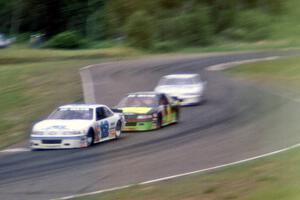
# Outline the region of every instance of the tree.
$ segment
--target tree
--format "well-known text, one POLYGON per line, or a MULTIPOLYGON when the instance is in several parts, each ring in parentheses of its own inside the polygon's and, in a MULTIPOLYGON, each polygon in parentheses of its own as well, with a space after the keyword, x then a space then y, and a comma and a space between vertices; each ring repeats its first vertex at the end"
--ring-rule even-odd
POLYGON ((146 12, 142 11, 138 11, 135 13, 129 18, 125 28, 128 42, 132 45, 137 47, 144 48, 148 48, 152 45, 153 37, 153 30, 154 32, 153 25, 153 20, 146 12))

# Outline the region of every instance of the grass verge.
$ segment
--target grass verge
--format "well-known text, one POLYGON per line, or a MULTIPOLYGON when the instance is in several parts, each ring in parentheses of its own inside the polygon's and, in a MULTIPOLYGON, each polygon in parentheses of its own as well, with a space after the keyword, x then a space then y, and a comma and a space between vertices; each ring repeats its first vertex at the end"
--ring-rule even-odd
POLYGON ((300 56, 294 56, 296 57, 284 58, 286 59, 275 60, 260 62, 259 64, 255 63, 248 64, 238 67, 231 68, 227 72, 234 76, 239 78, 248 80, 253 81, 263 86, 266 86, 276 90, 279 90, 283 95, 288 94, 296 95, 300 95, 299 91, 300 85, 300 56))
POLYGON ((83 59, 95 59, 104 58, 125 57, 138 55, 141 53, 134 49, 127 47, 115 47, 99 49, 70 50, 64 50, 42 49, 32 49, 28 48, 23 45, 13 45, 12 47, 5 49, 0 49, 0 65, 8 64, 29 63, 35 62, 58 61, 66 60, 83 59))

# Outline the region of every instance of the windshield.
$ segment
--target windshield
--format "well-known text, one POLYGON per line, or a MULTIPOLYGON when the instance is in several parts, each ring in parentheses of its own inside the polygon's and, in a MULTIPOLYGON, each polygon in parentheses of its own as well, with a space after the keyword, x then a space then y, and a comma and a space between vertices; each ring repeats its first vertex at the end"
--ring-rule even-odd
POLYGON ((156 97, 156 95, 130 95, 125 98, 119 103, 118 107, 154 107, 158 106, 158 101, 156 97))
POLYGON ((69 108, 59 108, 51 114, 48 118, 49 119, 69 120, 92 120, 93 118, 93 109, 87 109, 69 108))
POLYGON ((159 83, 160 86, 167 85, 190 85, 198 83, 200 81, 196 78, 162 78, 159 83))

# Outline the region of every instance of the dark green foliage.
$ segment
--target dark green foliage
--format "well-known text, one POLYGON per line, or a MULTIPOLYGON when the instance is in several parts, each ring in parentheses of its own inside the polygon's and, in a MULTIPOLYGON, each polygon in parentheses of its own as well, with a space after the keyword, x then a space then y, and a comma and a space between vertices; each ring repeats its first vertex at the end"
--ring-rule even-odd
POLYGON ((233 39, 245 40, 249 41, 253 41, 265 39, 270 35, 271 31, 271 21, 270 17, 266 14, 259 10, 248 10, 239 13, 235 23, 233 27, 224 32, 233 39))
POLYGON ((238 2, 237 4, 237 0, 216 0, 211 2, 214 2, 212 3, 211 4, 211 12, 212 20, 216 34, 228 28, 233 24, 236 17, 238 2))
POLYGON ((165 19, 159 21, 159 26, 158 30, 159 34, 158 38, 165 40, 169 40, 176 41, 182 45, 207 45, 211 41, 212 29, 211 23, 209 17, 207 10, 203 8, 197 9, 192 12, 184 13, 174 17, 165 19))
POLYGON ((176 8, 180 7, 183 3, 183 1, 179 0, 160 0, 159 3, 159 4, 162 8, 169 9, 176 8))
POLYGON ((146 12, 142 11, 139 11, 130 16, 125 26, 126 36, 129 43, 133 46, 139 47, 142 48, 147 48, 151 47, 153 39, 153 34, 154 30, 153 25, 153 20, 146 12))
POLYGON ((0 32, 3 32, 8 33, 10 28, 11 19, 12 17, 13 3, 9 1, 0 0, 0 32))
POLYGON ((49 48, 57 48, 68 49, 72 49, 77 48, 85 44, 82 38, 77 32, 71 31, 67 31, 62 33, 61 33, 51 38, 44 46, 44 47, 49 48))
POLYGON ((190 14, 185 14, 181 16, 179 16, 179 24, 181 31, 181 39, 180 39, 184 44, 189 45, 205 45, 209 44, 211 35, 212 34, 211 29, 210 21, 208 17, 207 13, 205 9, 199 9, 190 14))
POLYGON ((265 25, 269 23, 270 19, 284 14, 287 8, 286 3, 292 1, 274 0, 153 0, 149 1, 137 0, 45 0, 0 0, 0 32, 12 35, 17 35, 25 33, 38 33, 45 34, 46 39, 51 38, 59 33, 72 30, 76 30, 81 35, 86 38, 93 41, 98 40, 111 40, 128 37, 128 41, 132 45, 148 48, 153 42, 162 46, 166 46, 163 42, 165 41, 173 43, 173 41, 182 46, 199 45, 205 45, 210 43, 214 38, 223 34, 233 39, 239 39, 252 41, 266 38, 270 32, 265 25), (134 16, 139 14, 142 19, 134 19, 134 16), (138 30, 140 26, 142 29, 138 30))
POLYGON ((96 11, 89 16, 88 16, 86 24, 86 36, 90 39, 94 40, 98 40, 105 39, 105 38, 107 34, 105 19, 104 15, 103 14, 103 10, 98 10, 100 11, 96 11))
POLYGON ((163 41, 161 42, 157 42, 153 44, 152 50, 155 52, 170 52, 176 49, 179 49, 177 48, 181 46, 176 42, 174 41, 163 41))

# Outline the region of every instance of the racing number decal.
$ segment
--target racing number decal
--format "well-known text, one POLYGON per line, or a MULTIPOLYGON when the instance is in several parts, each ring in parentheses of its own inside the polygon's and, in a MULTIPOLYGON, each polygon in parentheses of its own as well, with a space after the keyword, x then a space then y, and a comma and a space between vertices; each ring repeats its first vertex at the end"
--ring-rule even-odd
POLYGON ((164 106, 163 113, 163 115, 164 123, 168 123, 172 120, 171 115, 172 117, 172 113, 171 106, 168 105, 164 106))
POLYGON ((166 109, 167 113, 166 111, 167 115, 167 121, 170 122, 171 122, 172 118, 172 112, 171 107, 169 104, 166 109))
POLYGON ((100 125, 101 133, 102 138, 108 137, 109 135, 109 125, 108 121, 102 121, 100 125))

